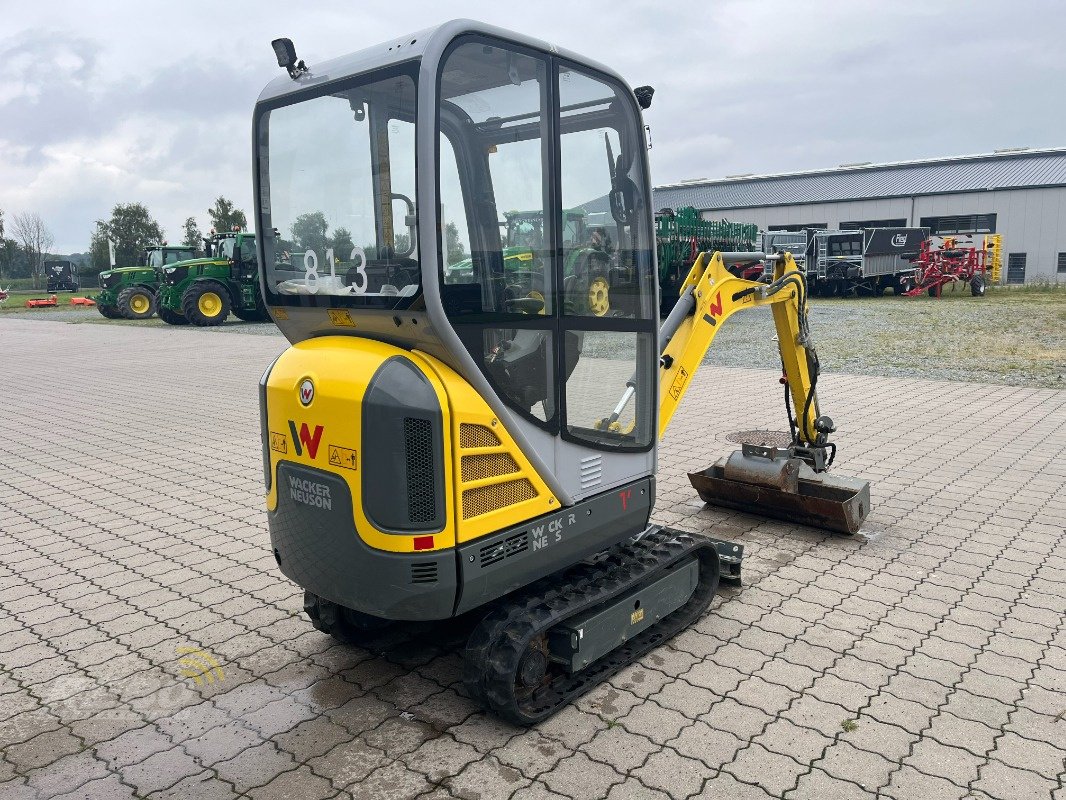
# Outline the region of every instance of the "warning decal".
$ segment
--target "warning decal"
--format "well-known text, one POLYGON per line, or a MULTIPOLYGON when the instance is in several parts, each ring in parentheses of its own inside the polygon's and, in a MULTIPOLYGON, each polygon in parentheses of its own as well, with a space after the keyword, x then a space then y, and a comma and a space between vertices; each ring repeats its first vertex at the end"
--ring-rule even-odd
POLYGON ((334 326, 343 327, 357 327, 349 311, 345 309, 326 309, 331 322, 334 326))
POLYGON ((669 390, 670 396, 675 400, 679 400, 680 396, 689 377, 689 373, 682 367, 680 367, 677 374, 674 379, 669 390))
POLYGON ((331 445, 329 447, 329 463, 333 466, 354 470, 357 469, 357 450, 331 445))
POLYGON ((270 432, 270 449, 283 454, 287 453, 287 441, 284 433, 270 432))

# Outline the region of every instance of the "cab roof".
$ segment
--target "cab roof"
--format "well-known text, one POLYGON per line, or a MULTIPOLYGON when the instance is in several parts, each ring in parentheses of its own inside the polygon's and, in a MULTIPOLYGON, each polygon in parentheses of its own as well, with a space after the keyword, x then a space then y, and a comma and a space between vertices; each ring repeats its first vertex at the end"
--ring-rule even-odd
POLYGON ((283 73, 268 83, 258 98, 259 103, 274 100, 312 88, 353 77, 374 69, 385 67, 429 56, 432 60, 438 59, 449 42, 462 34, 479 33, 512 41, 536 50, 557 55, 609 75, 628 86, 627 82, 613 70, 581 55, 539 39, 469 19, 456 19, 375 45, 348 55, 308 65, 309 72, 294 79, 283 73))

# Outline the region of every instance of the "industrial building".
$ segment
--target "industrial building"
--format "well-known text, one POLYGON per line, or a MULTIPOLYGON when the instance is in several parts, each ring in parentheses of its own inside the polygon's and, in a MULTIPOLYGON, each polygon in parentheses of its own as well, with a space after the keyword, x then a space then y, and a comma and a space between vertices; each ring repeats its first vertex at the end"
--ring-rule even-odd
POLYGON ((976 155, 876 164, 869 163, 847 164, 834 168, 787 173, 690 180, 655 188, 655 209, 695 206, 704 218, 756 224, 761 230, 844 229, 917 226, 929 228, 931 235, 973 235, 976 241, 984 234, 1000 233, 1005 256, 1002 282, 1066 281, 1066 148, 1031 149, 1021 148, 976 155))

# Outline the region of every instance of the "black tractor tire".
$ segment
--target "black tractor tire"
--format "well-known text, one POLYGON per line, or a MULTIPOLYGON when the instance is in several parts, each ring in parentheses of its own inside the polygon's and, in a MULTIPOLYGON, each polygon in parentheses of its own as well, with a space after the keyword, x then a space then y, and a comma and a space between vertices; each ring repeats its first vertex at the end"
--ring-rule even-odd
POLYGON ((98 304, 97 307, 100 314, 107 319, 121 319, 122 317, 114 306, 98 304))
POLYGON ((158 304, 157 312, 161 320, 170 325, 188 325, 188 320, 182 314, 175 312, 164 306, 158 304))
POLYGON ((231 301, 229 292, 224 285, 216 281, 206 280, 195 283, 186 290, 182 298, 182 309, 185 317, 191 324, 202 327, 219 326, 229 316, 231 309, 231 301))
POLYGON ((358 644, 389 625, 389 621, 341 606, 305 590, 303 609, 315 628, 346 644, 358 644))
POLYGON ((978 297, 984 296, 986 289, 985 278, 981 275, 974 275, 970 282, 971 296, 978 297))
POLYGON ((118 295, 116 303, 119 314, 124 318, 129 320, 148 319, 156 313, 156 298, 154 292, 139 286, 125 287, 118 295))

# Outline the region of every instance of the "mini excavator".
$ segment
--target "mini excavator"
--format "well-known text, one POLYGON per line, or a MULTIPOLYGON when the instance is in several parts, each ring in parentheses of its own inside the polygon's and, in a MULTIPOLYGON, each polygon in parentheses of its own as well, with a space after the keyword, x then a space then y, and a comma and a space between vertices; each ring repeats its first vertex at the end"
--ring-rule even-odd
POLYGON ((465 684, 473 699, 514 724, 534 724, 698 619, 707 609, 721 579, 739 580, 742 546, 648 524, 654 502, 657 444, 721 324, 735 311, 770 305, 779 340, 792 442, 788 448, 750 446, 690 478, 706 502, 853 533, 870 509, 868 484, 825 474, 835 452, 832 420, 820 413, 815 391, 819 364, 808 330, 805 279, 788 254, 702 253, 695 261, 670 316, 659 326, 652 202, 642 110, 651 104, 651 87, 632 89, 614 72, 573 53, 519 34, 461 19, 321 64, 305 65, 287 38, 272 43, 284 75, 266 86, 254 111, 254 172, 261 287, 272 317, 292 345, 267 369, 260 383, 261 429, 271 545, 280 570, 305 590, 304 608, 315 627, 345 642, 359 642, 390 622, 473 617, 465 655, 465 684), (507 219, 518 209, 535 220, 518 256, 505 257, 507 219), (768 284, 731 275, 728 264, 765 258, 775 267, 768 284), (583 226, 569 225, 572 209, 583 211, 583 226))

